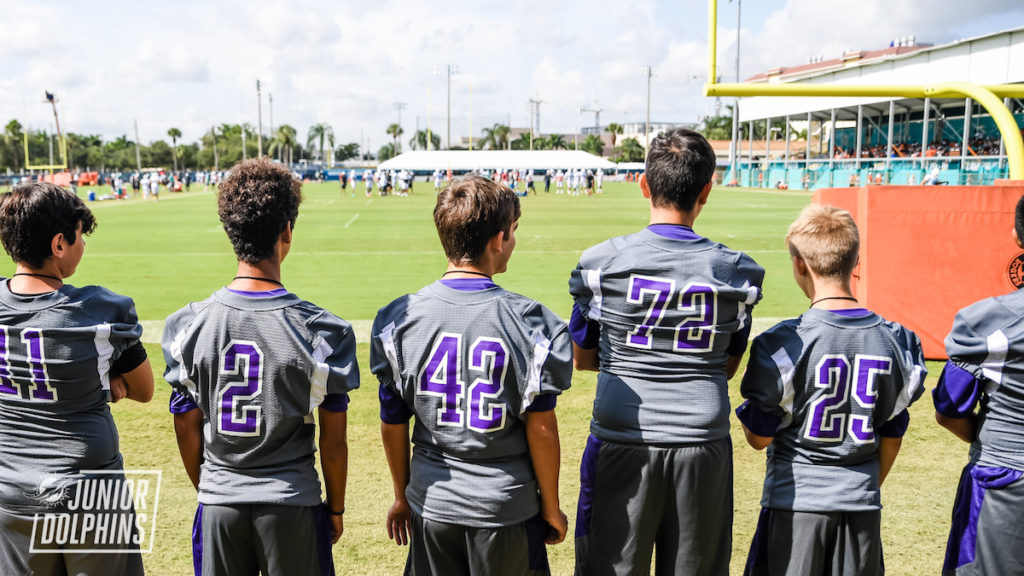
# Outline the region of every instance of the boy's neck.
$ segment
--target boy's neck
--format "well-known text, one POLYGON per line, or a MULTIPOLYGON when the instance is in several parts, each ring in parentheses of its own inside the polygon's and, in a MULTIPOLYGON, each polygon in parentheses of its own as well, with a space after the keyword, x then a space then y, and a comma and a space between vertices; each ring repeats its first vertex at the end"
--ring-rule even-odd
POLYGON ((842 284, 813 277, 813 286, 807 295, 811 300, 811 307, 826 310, 838 310, 864 308, 853 295, 848 281, 842 284))
POLYGON ((227 287, 234 290, 257 292, 282 288, 281 277, 281 263, 271 259, 266 259, 253 264, 239 262, 235 278, 227 287))
POLYGON ((484 277, 491 279, 495 273, 491 266, 487 266, 485 262, 478 262, 471 264, 457 264, 449 261, 446 272, 442 276, 446 279, 469 278, 480 278, 484 277))
POLYGON ((31 268, 23 263, 17 263, 16 270, 8 284, 10 290, 22 294, 42 294, 58 290, 64 284, 63 275, 51 257, 41 269, 31 268))
POLYGON ((696 210, 692 211, 686 212, 671 208, 650 206, 650 224, 670 224, 686 226, 692 228, 697 216, 696 210))

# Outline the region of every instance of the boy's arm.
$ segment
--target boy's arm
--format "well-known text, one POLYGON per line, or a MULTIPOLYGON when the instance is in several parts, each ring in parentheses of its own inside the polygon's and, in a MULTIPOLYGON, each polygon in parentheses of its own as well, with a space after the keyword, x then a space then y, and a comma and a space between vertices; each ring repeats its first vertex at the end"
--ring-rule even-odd
POLYGON ((890 470, 896 458, 901 447, 902 437, 891 437, 881 436, 878 453, 879 463, 879 486, 882 485, 890 470))
POLYGON ((754 433, 745 424, 741 422, 746 440, 750 446, 757 450, 762 450, 771 444, 774 438, 770 436, 762 436, 754 433))
POLYGON ((194 487, 198 492, 201 465, 203 460, 203 445, 202 434, 203 418, 202 411, 198 409, 193 409, 188 411, 174 414, 174 427, 180 455, 187 474, 194 487))
POLYGON ((545 544, 557 544, 563 541, 567 532, 567 518, 559 505, 558 487, 560 456, 560 444, 557 426, 557 420, 554 409, 540 412, 525 412, 526 434, 531 458, 540 493, 542 515, 552 529, 545 540, 545 544))
POLYGON ((742 359, 742 354, 737 356, 729 355, 727 358, 727 365, 726 369, 727 373, 727 379, 732 379, 736 374, 741 363, 742 359))
POLYGON ((576 370, 593 371, 599 371, 599 357, 597 348, 583 348, 574 342, 573 345, 573 365, 576 370))
POLYGON ((381 434, 384 449, 392 479, 395 499, 387 515, 386 527, 389 538, 394 540, 399 545, 407 545, 409 542, 411 510, 406 497, 405 491, 410 479, 410 455, 409 422, 391 424, 381 421, 381 434))
POLYGON ((319 445, 327 498, 327 505, 332 526, 332 545, 339 540, 344 530, 343 515, 345 508, 345 500, 348 466, 347 423, 347 411, 336 412, 321 407, 318 411, 320 428, 319 445))
POLYGON ((147 403, 152 399, 154 391, 154 380, 152 368, 147 357, 137 366, 133 369, 123 373, 120 376, 123 382, 125 389, 125 393, 124 397, 142 403, 147 403))
POLYGON ((935 416, 937 423, 944 428, 951 432, 958 438, 968 443, 973 443, 976 437, 977 431, 977 415, 972 413, 962 417, 953 417, 945 415, 936 410, 935 416))

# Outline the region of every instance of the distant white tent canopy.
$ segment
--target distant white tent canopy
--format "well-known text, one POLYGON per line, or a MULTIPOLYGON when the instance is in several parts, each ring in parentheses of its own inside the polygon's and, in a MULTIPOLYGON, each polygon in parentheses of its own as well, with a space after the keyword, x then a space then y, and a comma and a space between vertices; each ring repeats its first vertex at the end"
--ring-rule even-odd
POLYGON ((403 153, 380 164, 379 168, 385 170, 431 171, 437 169, 459 171, 466 171, 478 169, 531 169, 535 170, 562 169, 592 169, 615 170, 616 164, 587 152, 576 150, 512 151, 490 150, 478 151, 413 151, 403 153))

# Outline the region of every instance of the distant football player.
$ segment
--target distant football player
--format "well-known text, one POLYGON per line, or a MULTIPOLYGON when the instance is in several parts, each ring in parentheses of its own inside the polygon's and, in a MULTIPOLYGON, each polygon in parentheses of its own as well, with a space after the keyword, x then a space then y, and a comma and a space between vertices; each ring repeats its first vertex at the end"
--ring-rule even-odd
POLYGON ((571 344, 565 323, 540 303, 499 287, 491 278, 505 271, 516 243, 515 233, 520 213, 519 200, 510 188, 483 177, 470 175, 453 180, 438 196, 433 217, 449 264, 441 279, 413 294, 401 297, 379 311, 372 329, 371 368, 379 380, 383 442, 393 480, 395 500, 385 519, 388 535, 400 545, 410 544, 406 576, 447 575, 537 575, 549 573, 545 545, 563 541, 568 523, 558 504, 559 445, 555 412, 557 396, 571 385, 571 344), (409 421, 414 418, 413 447, 410 460, 409 421))
MULTIPOLYGON (((1024 290, 982 300, 959 311, 944 345, 949 359, 932 394, 938 423, 970 445, 969 461, 962 473, 952 515, 952 525, 946 551, 943 574, 970 575, 1019 574, 1024 573, 1024 473, 1024 290)), ((1017 245, 1024 246, 1024 201, 1023 197, 1016 205, 1014 234, 1017 245)))
POLYGON ((359 386, 355 336, 347 322, 288 291, 282 283, 281 264, 290 251, 300 199, 300 183, 283 167, 265 158, 239 162, 219 187, 218 213, 238 259, 237 276, 206 300, 189 304, 168 318, 161 343, 167 367, 164 377, 173 387, 170 405, 181 455, 188 476, 197 489, 199 503, 193 531, 194 566, 197 576, 249 574, 278 575, 334 574, 330 547, 342 536, 347 472, 347 393, 359 386), (321 503, 320 482, 313 463, 318 444, 326 491, 326 503, 321 503), (314 411, 319 422, 319 442, 315 441, 314 411))
MULTIPOLYGON (((657 136, 651 146, 640 190, 650 204, 650 225, 637 233, 610 239, 585 251, 570 278, 570 292, 575 301, 570 322, 577 369, 599 371, 590 436, 583 457, 575 538, 578 576, 648 574, 654 547, 657 553, 655 572, 660 575, 715 575, 728 573, 733 509, 732 468, 727 380, 733 376, 747 345, 752 307, 759 301, 764 270, 748 256, 698 235, 692 227, 710 196, 716 156, 709 143, 696 132, 679 128, 657 136)), ((574 171, 575 189, 582 173, 574 171)))
POLYGON ((862 307, 852 295, 849 279, 858 263, 859 235, 850 213, 830 206, 809 205, 789 228, 786 238, 796 282, 812 304, 799 318, 779 323, 754 339, 740 390, 746 401, 736 410, 747 440, 757 450, 768 448, 760 517, 747 561, 745 575, 882 575, 883 571, 880 528, 881 510, 880 487, 894 463, 910 418, 906 408, 922 394, 926 370, 920 340, 913 332, 862 307))
POLYGON ((153 374, 140 338, 143 333, 131 299, 98 286, 75 287, 64 281, 75 273, 85 251, 85 237, 97 226, 93 214, 77 196, 53 184, 30 181, 0 195, 0 241, 17 266, 12 278, 0 280, 0 574, 106 574, 129 575, 144 573, 137 543, 122 542, 127 553, 88 553, 81 550, 100 548, 87 533, 80 546, 70 543, 62 551, 38 550, 44 522, 34 522, 35 515, 68 513, 75 524, 86 522, 86 508, 70 507, 76 482, 84 471, 103 471, 104 477, 115 478, 123 468, 117 431, 107 403, 125 398, 147 403, 153 394, 153 374))

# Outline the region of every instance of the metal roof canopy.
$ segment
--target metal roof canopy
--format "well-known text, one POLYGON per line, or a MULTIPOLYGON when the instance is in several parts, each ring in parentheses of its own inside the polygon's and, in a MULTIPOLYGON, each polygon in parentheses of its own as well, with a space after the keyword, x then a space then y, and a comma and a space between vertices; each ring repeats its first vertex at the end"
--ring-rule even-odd
POLYGON ((387 170, 406 170, 419 171, 441 169, 464 171, 479 169, 532 169, 536 170, 559 169, 599 169, 614 170, 617 164, 587 152, 575 150, 513 151, 490 150, 478 151, 414 151, 403 153, 380 164, 378 169, 387 170))

